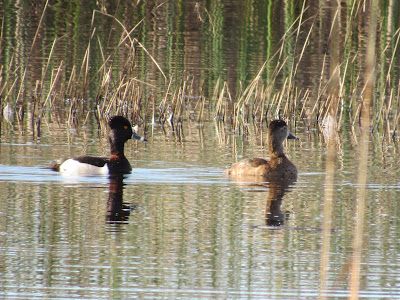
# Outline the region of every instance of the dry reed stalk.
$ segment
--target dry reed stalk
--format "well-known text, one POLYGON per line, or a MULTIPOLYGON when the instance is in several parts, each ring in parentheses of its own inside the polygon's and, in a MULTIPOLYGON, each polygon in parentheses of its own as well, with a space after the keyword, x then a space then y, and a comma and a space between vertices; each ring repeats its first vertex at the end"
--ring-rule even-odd
MULTIPOLYGON (((181 121, 187 118, 192 119, 193 111, 190 106, 193 94, 194 80, 183 81, 180 88, 176 88, 171 96, 172 80, 169 81, 166 93, 156 112, 157 102, 155 97, 142 99, 143 90, 140 85, 135 85, 133 81, 155 87, 130 76, 133 72, 135 57, 136 46, 139 45, 164 76, 161 67, 142 45, 132 37, 133 30, 128 30, 114 16, 110 16, 121 26, 123 33, 116 48, 108 56, 97 37, 103 64, 96 70, 94 76, 89 75, 89 67, 95 29, 93 28, 80 70, 73 66, 66 87, 60 83, 61 73, 59 69, 52 74, 49 90, 41 93, 47 86, 43 85, 56 45, 57 39, 53 40, 53 45, 42 73, 42 80, 37 83, 33 108, 40 104, 42 108, 49 104, 52 110, 57 99, 64 95, 72 100, 69 106, 69 120, 78 112, 76 108, 81 105, 86 91, 95 78, 100 81, 97 90, 96 103, 99 114, 115 112, 130 113, 135 117, 144 119, 151 115, 153 125, 159 113, 159 121, 162 117, 167 118, 166 111, 169 107, 171 114, 170 120, 181 121), (112 78, 113 65, 117 51, 123 45, 130 46, 129 53, 118 78, 112 78), (146 101, 151 101, 151 113, 146 114, 146 101)), ((247 87, 239 89, 236 104, 233 100, 226 82, 222 85, 219 77, 215 85, 212 102, 215 106, 214 117, 219 118, 225 122, 231 121, 235 129, 252 120, 262 123, 264 118, 271 115, 296 118, 306 116, 311 118, 315 115, 321 118, 326 118, 326 110, 331 107, 330 101, 324 102, 323 96, 331 79, 324 83, 324 77, 327 67, 326 57, 324 58, 316 100, 312 100, 309 90, 301 90, 293 86, 299 69, 309 42, 311 32, 315 30, 315 16, 305 20, 303 12, 285 33, 276 52, 266 60, 256 75, 247 87), (299 40, 299 35, 305 23, 313 19, 314 20, 307 32, 304 43, 299 54, 293 58, 292 68, 284 80, 283 86, 275 93, 277 79, 291 60, 291 56, 284 57, 284 51, 289 39, 296 35, 296 48, 300 51, 299 40), (268 82, 264 83, 262 75, 267 65, 274 58, 279 59, 268 82)), ((359 100, 353 97, 349 100, 344 98, 346 76, 350 76, 351 65, 358 56, 358 52, 347 56, 340 67, 343 72, 340 76, 339 94, 340 98, 339 125, 344 113, 348 113, 351 124, 356 123, 360 111, 359 100), (343 103, 349 101, 349 109, 344 111, 343 103)), ((397 109, 391 116, 391 112, 396 105, 394 95, 395 91, 390 88, 390 96, 388 104, 383 96, 378 103, 374 117, 377 123, 383 124, 385 119, 399 120, 399 113, 397 109)), ((201 122, 204 118, 206 97, 201 90, 200 95, 193 107, 197 122, 201 122)), ((8 92, 4 100, 8 100, 18 83, 19 78, 13 82, 9 77, 5 83, 0 77, 0 96, 8 92)), ((359 75, 350 83, 353 94, 360 88, 359 75)), ((392 56, 386 78, 386 88, 392 84, 389 77, 394 61, 394 56, 392 56)), ((399 31, 396 31, 397 38, 395 50, 399 40, 399 31)), ((25 92, 20 89, 17 99, 25 92)), ((303 3, 302 11, 307 9, 303 3)), ((391 126, 395 131, 398 126, 391 126)), ((378 87, 384 84, 378 82, 378 87)))
MULTIPOLYGON (((297 65, 294 61, 296 57, 297 56, 293 55, 293 62, 291 68, 291 72, 289 75, 289 79, 286 98, 289 99, 290 97, 293 82, 297 73, 297 70, 299 65, 301 61, 306 47, 308 43, 308 40, 313 28, 313 25, 316 19, 314 16, 314 20, 310 28, 307 36, 302 48, 299 59, 297 61, 297 65)), ((301 9, 296 32, 296 35, 293 53, 297 53, 297 47, 299 40, 300 33, 300 29, 303 25, 303 18, 305 13, 308 8, 305 7, 306 2, 303 2, 302 9, 301 9)))
POLYGON ((105 66, 106 60, 105 55, 102 44, 100 40, 100 36, 97 36, 97 43, 99 47, 101 57, 102 57, 103 64, 102 65, 99 69, 98 72, 101 72, 103 70, 103 66, 105 66))
POLYGON ((385 112, 385 119, 389 120, 390 117, 391 119, 390 113, 392 109, 392 102, 394 98, 393 93, 394 95, 394 89, 392 88, 391 87, 390 92, 389 101, 387 105, 387 108, 385 112))
MULTIPOLYGON (((293 72, 289 78, 294 79, 296 75, 301 61, 305 52, 305 50, 308 44, 308 42, 310 38, 311 33, 314 27, 316 17, 314 20, 311 25, 307 35, 306 39, 304 43, 298 60, 293 72)), ((290 81, 288 86, 291 87, 292 85, 292 81, 290 81)), ((304 1, 303 5, 305 3, 304 1)))
POLYGON ((219 96, 218 97, 220 87, 220 83, 221 79, 219 76, 215 84, 214 83, 214 87, 212 97, 212 101, 214 101, 217 103, 213 106, 217 107, 218 106, 218 102, 219 96))
MULTIPOLYGON (((51 79, 50 88, 46 98, 42 106, 42 114, 38 117, 42 117, 44 113, 44 108, 49 100, 55 88, 55 86, 58 81, 63 65, 63 61, 61 61, 59 66, 56 70, 56 75, 51 77, 51 79)), ((52 106, 52 102, 50 100, 50 107, 52 106)))
POLYGON ((299 118, 303 118, 302 117, 303 114, 304 116, 305 112, 303 109, 309 101, 310 95, 311 93, 309 88, 307 88, 304 92, 303 90, 303 95, 300 97, 299 98, 296 105, 297 109, 298 115, 295 115, 299 118))
POLYGON ((355 124, 355 122, 360 120, 361 110, 362 107, 362 103, 358 103, 357 108, 354 112, 353 116, 352 117, 353 120, 352 125, 353 127, 355 124))
POLYGON ((395 57, 396 57, 397 50, 400 38, 400 28, 398 29, 397 29, 393 36, 394 38, 397 34, 397 37, 395 45, 393 49, 392 50, 393 53, 392 54, 390 62, 388 67, 386 79, 386 86, 390 85, 391 77, 391 71, 395 57))
MULTIPOLYGON (((115 99, 115 110, 114 108, 115 113, 113 113, 117 115, 121 114, 122 109, 127 101, 128 97, 130 98, 132 89, 134 89, 135 88, 131 87, 129 80, 128 82, 124 83, 124 85, 121 85, 121 88, 118 88, 115 99)), ((121 81, 121 83, 123 82, 125 81, 121 81)), ((135 110, 135 108, 132 109, 135 110)))
MULTIPOLYGON (((11 69, 16 55, 12 54, 6 72, 8 73, 7 80, 6 79, 3 83, 3 77, 1 77, 1 80, 2 86, 0 89, 0 100, 8 87, 9 89, 5 99, 2 100, 1 103, 6 103, 6 98, 8 98, 11 92, 14 88, 18 80, 18 76, 14 81, 15 82, 11 84, 11 88, 9 88, 9 86, 10 78, 15 76, 17 72, 20 68, 20 66, 17 66, 15 70, 13 72, 9 72, 11 69)), ((0 74, 3 74, 4 65, 1 65, 0 74)))
MULTIPOLYGON (((300 33, 300 29, 304 23, 311 19, 311 17, 303 22, 303 17, 304 13, 307 9, 303 3, 301 14, 286 31, 280 41, 281 45, 275 53, 271 57, 266 60, 252 81, 243 92, 240 93, 239 99, 234 106, 234 119, 237 120, 241 112, 245 111, 247 106, 251 103, 251 99, 253 99, 253 111, 258 111, 259 106, 255 106, 257 99, 261 93, 257 93, 253 94, 257 89, 260 84, 261 75, 267 65, 273 58, 277 57, 279 62, 283 54, 284 46, 286 41, 294 32, 290 33, 295 24, 298 24, 296 41, 298 41, 298 37, 300 33)), ((314 16, 314 21, 308 33, 308 35, 304 44, 298 61, 295 69, 292 69, 291 75, 289 77, 289 86, 285 80, 285 87, 281 91, 281 96, 280 100, 282 100, 284 90, 286 89, 287 101, 289 101, 290 97, 291 82, 294 77, 302 57, 303 57, 311 32, 314 27, 315 18, 314 16)), ((270 83, 271 89, 275 82, 275 78, 280 72, 288 60, 286 57, 281 64, 277 64, 274 71, 273 78, 270 83)), ((268 107, 268 103, 265 103, 265 99, 269 101, 270 97, 263 97, 264 103, 262 110, 264 110, 264 106, 268 107)), ((276 109, 276 114, 280 109, 280 102, 276 109)), ((261 114, 260 120, 261 122, 262 115, 261 114)))
POLYGON ((127 34, 124 38, 121 37, 119 44, 116 46, 112 54, 110 54, 106 59, 103 52, 101 44, 98 37, 98 42, 100 47, 101 55, 102 53, 103 62, 102 66, 97 70, 97 72, 92 79, 96 78, 99 73, 103 71, 103 68, 105 68, 108 62, 111 58, 115 56, 115 54, 120 47, 120 46, 124 44, 124 43, 128 38, 130 41, 131 47, 134 47, 134 43, 130 36, 130 34, 136 29, 136 25, 128 34, 128 32, 126 28, 116 17, 100 11, 94 10, 92 14, 91 27, 93 32, 95 31, 94 24, 96 13, 99 13, 112 18, 114 22, 118 23, 121 27, 127 34))
POLYGON ((154 131, 154 127, 156 124, 156 119, 155 115, 156 109, 155 110, 156 106, 156 102, 154 97, 152 97, 152 114, 151 123, 153 127, 152 131, 153 129, 154 131))
POLYGON ((342 121, 344 108, 343 98, 342 97, 339 99, 340 101, 339 105, 340 109, 339 117, 337 123, 337 131, 340 132, 341 128, 342 121))
POLYGON ((166 120, 167 118, 165 114, 166 111, 168 107, 167 106, 167 102, 168 98, 171 88, 172 83, 172 79, 171 79, 168 84, 167 91, 166 89, 165 95, 159 107, 160 113, 159 121, 160 120, 161 122, 161 119, 166 120))
POLYGON ((167 1, 162 2, 156 6, 145 16, 129 31, 127 29, 123 24, 123 23, 119 21, 116 17, 105 12, 104 11, 94 10, 92 16, 92 28, 93 26, 96 12, 97 13, 98 13, 111 18, 121 26, 126 34, 124 38, 121 37, 121 39, 117 47, 118 48, 124 43, 126 39, 129 39, 131 43, 131 47, 133 45, 134 39, 131 39, 131 35, 144 21, 147 18, 156 10, 163 6, 165 3, 169 2, 169 0, 165 0, 167 1))
POLYGON ((158 63, 154 58, 142 44, 137 40, 136 40, 138 44, 145 52, 150 58, 159 70, 163 76, 166 83, 167 79, 167 78, 165 74, 162 69, 158 63))
MULTIPOLYGON (((126 87, 127 83, 123 82, 125 81, 120 81, 119 84, 108 102, 104 101, 103 106, 104 109, 101 110, 102 114, 103 112, 107 115, 109 115, 111 112, 113 108, 113 106, 117 106, 116 107, 119 105, 116 105, 118 96, 122 89, 126 87)), ((125 90, 126 92, 126 89, 125 90)))
MULTIPOLYGON (((283 115, 285 116, 289 115, 289 104, 292 104, 291 99, 296 97, 296 95, 293 96, 293 92, 290 92, 290 97, 286 99, 285 105, 283 109, 283 115)), ((295 94, 297 91, 297 89, 295 89, 295 94)), ((287 94, 286 94, 287 96, 289 95, 287 94)), ((291 88, 290 90, 292 90, 291 88)))
POLYGON ((75 81, 76 73, 76 66, 73 66, 71 72, 69 80, 67 85, 66 92, 67 95, 71 95, 72 94, 74 89, 75 89, 75 85, 76 79, 75 81))
MULTIPOLYGON (((233 103, 232 97, 230 92, 229 87, 227 83, 225 83, 226 85, 226 91, 227 99, 228 100, 224 101, 224 113, 223 118, 224 120, 228 120, 229 119, 228 114, 231 115, 232 115, 231 109, 230 107, 230 103, 233 103)), ((234 112, 233 113, 234 115, 234 112)))
POLYGON ((169 114, 166 119, 172 128, 173 126, 173 120, 175 116, 177 103, 178 101, 178 96, 180 91, 180 87, 176 87, 172 95, 172 99, 170 104, 168 105, 167 110, 169 114))
MULTIPOLYGON (((226 82, 224 82, 221 92, 219 94, 218 100, 216 104, 215 118, 220 119, 222 119, 221 115, 223 115, 222 112, 222 107, 224 96, 226 86, 226 82)), ((218 84, 219 86, 219 81, 218 84)))
POLYGON ((100 38, 98 36, 98 43, 100 51, 100 52, 103 62, 102 66, 99 68, 96 75, 102 72, 101 81, 101 82, 97 91, 97 94, 95 98, 96 105, 99 105, 101 101, 101 98, 104 97, 104 102, 108 101, 107 100, 108 92, 110 87, 112 71, 112 66, 109 66, 108 70, 106 70, 106 60, 102 45, 100 41, 100 38))
POLYGON ((257 107, 256 108, 255 115, 257 116, 258 114, 258 121, 261 125, 264 116, 265 110, 265 106, 268 105, 269 100, 268 100, 270 96, 268 88, 264 88, 261 92, 261 95, 259 103, 257 107))
POLYGON ((183 86, 179 88, 179 91, 177 101, 178 99, 177 104, 178 110, 176 116, 178 122, 181 122, 181 116, 183 112, 183 107, 184 99, 186 96, 187 83, 185 80, 183 83, 183 86))
MULTIPOLYGON (((195 99, 199 97, 200 95, 201 94, 197 94, 196 98, 195 98, 194 93, 194 87, 193 89, 194 83, 194 77, 192 77, 191 80, 188 77, 188 85, 186 93, 186 97, 184 102, 184 106, 186 109, 186 116, 188 120, 194 119, 195 115, 195 112, 193 107, 192 100, 195 99)), ((195 106, 196 106, 199 101, 200 100, 197 100, 195 106)))
MULTIPOLYGON (((400 101, 397 101, 397 104, 396 109, 394 113, 395 117, 394 118, 393 138, 394 138, 395 135, 398 127, 399 126, 400 114, 400 101)), ((400 89, 397 89, 397 92, 396 99, 400 99, 400 89)), ((397 86, 399 86, 400 84, 400 79, 399 81, 397 86)))
POLYGON ((277 104, 279 97, 280 99, 280 93, 279 91, 275 93, 274 94, 272 100, 269 104, 269 111, 268 109, 267 113, 270 112, 270 114, 274 114, 273 110, 276 106, 276 102, 277 104))
POLYGON ((258 98, 259 100, 255 103, 254 114, 255 120, 257 119, 258 122, 261 123, 264 115, 264 109, 268 102, 268 98, 270 95, 269 93, 270 89, 266 88, 265 89, 263 85, 259 93, 260 93, 258 98), (258 115, 258 119, 257 117, 258 115))
MULTIPOLYGON (((0 76, 0 99, 2 99, 1 97, 2 95, 1 90, 4 90, 1 88, 3 83, 3 78, 4 77, 0 76)), ((0 74, 2 74, 2 72, 3 66, 0 66, 0 74)), ((0 108, 2 107, 4 103, 1 101, 0 102, 0 108)))
POLYGON ((93 29, 91 35, 89 39, 88 45, 86 48, 84 56, 78 77, 78 81, 81 83, 78 92, 76 89, 74 93, 75 95, 74 99, 78 98, 83 99, 87 89, 90 81, 89 79, 90 61, 90 57, 91 41, 93 38, 96 31, 96 29, 93 29))
POLYGON ((306 113, 306 105, 309 101, 310 92, 308 88, 303 96, 304 100, 300 113, 299 118, 304 118, 304 116, 306 113))
POLYGON ((204 111, 206 99, 207 98, 202 95, 200 96, 201 102, 200 109, 197 119, 196 118, 197 124, 198 122, 200 124, 204 122, 203 115, 204 117, 204 111))
POLYGON ((199 99, 196 104, 194 110, 196 111, 197 108, 200 107, 198 115, 196 121, 198 123, 202 123, 203 121, 203 115, 204 111, 205 103, 206 98, 203 95, 203 90, 204 80, 203 80, 200 85, 199 95, 199 99))
POLYGON ((223 123, 214 119, 213 121, 214 125, 215 135, 217 139, 219 145, 221 145, 225 144, 226 138, 225 130, 224 125, 223 123))
MULTIPOLYGON (((321 72, 319 80, 319 85, 317 91, 316 102, 320 101, 321 97, 322 98, 326 91, 326 84, 323 86, 324 79, 323 81, 325 70, 326 70, 326 66, 327 54, 324 54, 323 62, 322 63, 321 72)), ((314 106, 312 113, 313 113, 314 109, 315 109, 315 104, 314 106)))
POLYGON ((40 82, 41 86, 39 92, 41 96, 43 93, 43 86, 45 81, 46 75, 48 71, 51 61, 55 48, 58 38, 55 38, 52 44, 52 46, 49 54, 47 60, 47 62, 44 69, 42 71, 41 80, 40 82))
POLYGON ((291 79, 287 78, 286 78, 282 88, 281 92, 279 93, 280 95, 276 108, 275 112, 275 116, 279 116, 279 112, 281 107, 281 102, 282 104, 284 94, 287 94, 283 92, 285 91, 285 90, 289 80, 291 79))
MULTIPOLYGON (((17 81, 18 83, 18 78, 15 78, 14 82, 12 83, 10 88, 8 92, 2 101, 2 103, 7 103, 7 101, 11 93, 16 85, 17 81)), ((1 95, 3 94, 5 87, 6 89, 6 84, 0 94, 1 95)))
MULTIPOLYGON (((2 20, 1 28, 0 33, 0 49, 2 49, 3 34, 4 30, 4 23, 6 18, 3 17, 2 20)), ((1 72, 0 74, 2 74, 1 72)))
POLYGON ((379 123, 382 119, 384 116, 384 109, 385 103, 384 105, 385 99, 384 100, 385 96, 386 95, 382 95, 378 98, 382 99, 380 101, 377 99, 378 100, 377 103, 378 108, 377 110, 377 114, 376 114, 372 117, 375 119, 376 123, 379 123))
POLYGON ((146 120, 146 109, 148 106, 148 98, 144 98, 143 96, 143 91, 139 87, 134 84, 135 82, 134 80, 130 80, 133 87, 132 90, 132 98, 133 114, 135 114, 131 117, 134 119, 136 123, 141 124, 142 122, 147 123, 142 120, 146 120), (144 111, 144 115, 142 117, 141 115, 141 111, 144 111), (144 99, 144 103, 142 100, 144 99))
POLYGON ((249 103, 254 91, 256 88, 260 79, 261 75, 265 68, 267 64, 268 59, 267 62, 266 60, 256 76, 253 80, 245 90, 242 95, 239 99, 239 101, 236 105, 235 104, 237 113, 241 112, 243 111, 245 106, 249 103))
POLYGON ((183 87, 179 87, 177 96, 176 101, 175 109, 175 113, 174 117, 176 117, 177 122, 180 123, 181 123, 181 118, 183 111, 183 105, 185 96, 186 86, 186 81, 184 81, 183 87))
POLYGON ((96 104, 99 105, 102 101, 103 103, 102 110, 103 112, 105 106, 108 101, 109 96, 111 92, 110 89, 111 91, 110 83, 111 85, 112 68, 110 67, 105 73, 103 77, 102 76, 102 81, 99 86, 96 97, 96 104))
POLYGON ((345 61, 345 66, 342 73, 342 80, 339 85, 339 89, 338 96, 342 99, 344 95, 343 89, 345 84, 345 80, 348 68, 350 57, 348 57, 345 61))

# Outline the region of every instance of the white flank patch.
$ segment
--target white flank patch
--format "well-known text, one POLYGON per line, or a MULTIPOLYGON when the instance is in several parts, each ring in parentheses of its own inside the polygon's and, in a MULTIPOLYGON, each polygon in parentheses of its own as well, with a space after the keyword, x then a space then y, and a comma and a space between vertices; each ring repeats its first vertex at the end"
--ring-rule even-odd
POLYGON ((103 175, 107 175, 109 174, 109 170, 107 165, 106 163, 103 167, 99 167, 92 165, 88 164, 79 162, 73 159, 67 159, 60 167, 60 172, 64 175, 75 175, 86 176, 103 175))

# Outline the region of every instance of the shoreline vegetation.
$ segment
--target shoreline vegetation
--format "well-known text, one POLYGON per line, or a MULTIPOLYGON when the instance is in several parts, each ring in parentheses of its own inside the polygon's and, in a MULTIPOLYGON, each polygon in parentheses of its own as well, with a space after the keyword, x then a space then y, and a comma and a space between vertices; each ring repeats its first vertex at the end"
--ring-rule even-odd
MULTIPOLYGON (((92 113, 98 120, 119 114, 125 115, 134 123, 145 127, 160 124, 173 126, 187 122, 201 123, 212 121, 223 124, 222 128, 243 132, 246 125, 264 126, 272 119, 281 118, 290 120, 294 124, 303 121, 306 127, 319 127, 322 131, 332 118, 336 121, 338 133, 345 124, 353 130, 361 125, 365 89, 367 81, 365 72, 365 49, 353 43, 358 37, 366 48, 366 39, 355 36, 357 26, 368 22, 370 8, 367 1, 355 1, 347 7, 330 8, 331 12, 329 21, 330 29, 319 78, 312 78, 319 84, 316 91, 296 85, 296 80, 300 70, 304 67, 303 59, 311 44, 310 40, 321 25, 320 9, 310 13, 311 8, 303 1, 297 16, 286 29, 276 48, 263 63, 254 77, 246 82, 239 81, 233 91, 228 80, 220 76, 212 83, 199 80, 185 71, 166 74, 159 62, 159 58, 135 36, 144 22, 169 2, 162 2, 148 11, 134 27, 129 28, 115 15, 107 13, 106 9, 94 10, 90 24, 90 35, 80 64, 71 64, 55 56, 55 50, 66 43, 67 35, 57 35, 51 44, 45 45, 39 40, 43 29, 43 21, 50 8, 48 0, 42 9, 35 34, 29 51, 22 63, 16 48, 14 53, 8 53, 8 63, 0 66, 0 83, 1 117, 7 119, 14 114, 19 125, 29 121, 39 137, 42 121, 65 122, 70 126, 82 126, 92 113), (156 85, 138 76, 138 51, 152 64, 152 69, 164 84, 156 85), (120 34, 117 43, 104 43, 100 37, 96 25, 100 22, 111 22, 120 34), (35 71, 37 63, 32 54, 44 48, 48 49, 48 54, 40 69, 35 71), (101 62, 95 70, 92 64, 94 47, 101 62), (265 76, 266 68, 274 70, 265 76)), ((389 36, 383 25, 377 28, 377 50, 373 54, 377 61, 374 67, 374 90, 371 109, 371 128, 392 140, 397 138, 400 116, 399 77, 395 71, 396 55, 400 38, 400 28, 389 36)), ((205 7, 197 7, 212 28, 215 23, 205 7)), ((4 52, 3 35, 6 29, 4 17, 1 30, 2 36, 0 48, 4 52)))

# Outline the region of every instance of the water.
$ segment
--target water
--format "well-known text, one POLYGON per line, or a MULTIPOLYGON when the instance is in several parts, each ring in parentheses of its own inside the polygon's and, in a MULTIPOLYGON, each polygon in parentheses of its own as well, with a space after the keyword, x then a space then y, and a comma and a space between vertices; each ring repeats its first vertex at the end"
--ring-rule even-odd
MULTIPOLYGON (((299 180, 285 191, 281 204, 282 226, 268 226, 266 213, 274 207, 271 197, 271 188, 268 183, 236 182, 221 172, 238 156, 267 156, 259 140, 236 140, 234 135, 230 135, 239 150, 238 154, 232 153, 232 143, 219 144, 211 133, 215 129, 212 123, 200 129, 195 124, 189 129, 184 142, 178 143, 174 138, 164 136, 157 127, 147 143, 128 142, 127 153, 135 170, 120 181, 103 177, 64 177, 44 167, 55 158, 78 153, 93 141, 99 140, 88 148, 90 154, 101 154, 107 141, 95 132, 91 135, 75 133, 68 137, 51 127, 52 135, 33 141, 29 135, 14 137, 3 132, 1 147, 0 186, 2 193, 0 204, 1 292, 4 298, 144 298, 279 298, 292 299, 317 297, 321 254, 324 188, 324 168, 325 148, 318 136, 310 135, 300 127, 297 133, 301 140, 287 142, 287 153, 299 168, 299 180), (69 138, 74 140, 73 147, 66 147, 69 138), (196 142, 200 135, 207 138, 196 142)), ((391 298, 399 297, 399 211, 397 203, 400 190, 398 169, 394 164, 398 158, 397 150, 385 152, 373 147, 369 180, 361 275, 360 297, 391 298)), ((335 199, 333 206, 328 295, 335 298, 348 297, 356 206, 357 148, 351 146, 350 140, 341 140, 343 146, 338 153, 334 187, 335 199)))
MULTIPOLYGON (((25 118, 20 126, 14 110, 14 116, 0 121, 0 299, 131 299, 188 299, 192 298, 241 299, 279 299, 348 298, 352 287, 351 279, 357 251, 354 247, 357 226, 360 222, 360 202, 357 198, 360 134, 357 127, 352 127, 345 110, 354 104, 353 79, 344 79, 345 104, 341 129, 336 145, 331 213, 325 216, 327 181, 327 143, 315 120, 297 118, 288 123, 300 140, 285 142, 286 151, 299 170, 299 181, 286 187, 252 180, 238 182, 222 173, 230 164, 245 157, 269 157, 265 146, 266 128, 255 124, 242 125, 247 133, 231 131, 227 124, 218 124, 213 118, 212 108, 207 107, 202 125, 184 118, 181 130, 146 123, 138 132, 148 139, 148 143, 128 141, 125 152, 134 169, 132 173, 122 178, 94 177, 66 177, 45 168, 54 160, 86 154, 108 156, 109 150, 104 124, 98 124, 93 112, 97 88, 95 78, 84 101, 88 119, 84 126, 67 126, 65 108, 46 108, 39 135, 32 125, 29 103, 39 80, 50 86, 50 75, 63 62, 63 76, 59 83, 67 83, 73 65, 80 67, 91 34, 91 20, 94 8, 116 16, 126 28, 131 28, 146 16, 140 28, 131 35, 142 42, 170 78, 193 80, 193 99, 198 100, 197 90, 201 86, 212 95, 217 79, 226 80, 233 98, 238 90, 258 73, 260 65, 280 47, 279 41, 301 12, 301 3, 262 1, 243 4, 237 1, 168 2, 150 15, 151 3, 142 0, 138 8, 133 1, 106 2, 92 1, 65 7, 59 3, 50 5, 32 48, 32 43, 42 11, 37 4, 9 2, 0 12, 4 20, 3 40, 1 47, 2 82, 12 82, 21 75, 30 56, 23 85, 19 80, 11 91, 7 87, 1 96, 2 108, 8 103, 12 109, 16 102, 25 107, 25 118), (47 61, 56 34, 58 38, 49 67, 47 61), (323 231, 328 222, 332 230, 323 231), (22 96, 16 99, 21 86, 22 96)), ((399 140, 388 135, 383 122, 371 133, 366 203, 362 237, 359 298, 400 299, 400 209, 398 204, 400 192, 399 140)), ((321 75, 321 65, 329 61, 330 7, 322 6, 294 80, 294 87, 315 91, 329 79, 329 72, 321 75)), ((95 21, 96 30, 90 50, 90 79, 105 61, 103 55, 113 53, 122 31, 111 17, 97 13, 95 21)), ((281 59, 282 69, 274 86, 280 91, 298 59, 319 3, 311 1, 303 17, 306 21, 295 44, 296 33, 287 38, 281 59)), ((358 56, 350 57, 347 75, 355 78, 362 68, 366 24, 348 28, 350 7, 344 7, 340 21, 342 30, 353 30, 353 42, 346 51, 355 51, 358 56)), ((137 51, 137 79, 150 84, 146 92, 152 100, 166 84, 150 57, 139 47, 137 51)), ((390 62, 396 22, 385 16, 398 16, 398 8, 387 3, 380 5, 389 12, 382 14, 380 47, 388 50, 379 65, 386 69, 385 60, 390 62)), ((115 81, 128 51, 125 47, 120 47, 113 63, 115 81)), ((276 56, 262 75, 265 82, 269 82, 275 69, 276 56)), ((398 82, 397 56, 393 55, 391 83, 398 82)))

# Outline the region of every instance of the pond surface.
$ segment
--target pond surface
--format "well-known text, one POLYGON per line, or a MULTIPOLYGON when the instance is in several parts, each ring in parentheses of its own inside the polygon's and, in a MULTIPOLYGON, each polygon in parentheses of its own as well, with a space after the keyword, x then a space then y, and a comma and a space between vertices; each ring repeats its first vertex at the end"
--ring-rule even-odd
POLYGON ((3 22, 0 47, 0 188, 0 299, 7 299, 211 299, 283 299, 348 298, 352 292, 361 298, 382 299, 400 298, 400 162, 398 85, 400 73, 399 50, 397 46, 400 8, 394 1, 383 1, 379 4, 377 47, 377 89, 374 130, 370 135, 366 186, 359 185, 360 131, 358 125, 360 95, 364 90, 363 75, 369 19, 369 6, 343 0, 337 12, 334 1, 166 1, 161 5, 156 1, 55 1, 6 1, 0 5, 0 17, 3 22), (139 119, 140 131, 149 142, 128 141, 125 151, 134 169, 126 177, 65 177, 46 168, 55 160, 87 154, 109 156, 105 127, 97 121, 108 116, 96 116, 98 100, 113 94, 121 81, 121 74, 132 76, 139 99, 147 99, 139 119), (298 182, 285 186, 252 180, 238 181, 222 173, 230 164, 246 157, 268 157, 266 146, 266 120, 282 117, 282 107, 286 111, 290 129, 301 139, 285 141, 286 152, 299 170, 298 182), (341 64, 340 131, 335 139, 334 176, 332 186, 328 180, 327 143, 317 120, 321 112, 315 103, 326 89, 331 78, 332 53, 340 54, 341 64), (226 123, 220 123, 215 112, 219 94, 229 108, 266 63, 259 80, 267 85, 255 89, 253 94, 269 94, 272 102, 282 103, 281 110, 267 104, 260 122, 243 121, 234 131, 228 111, 226 123), (190 86, 190 92, 182 97, 183 119, 173 128, 157 119, 150 121, 151 110, 167 98, 168 81, 171 85, 170 94, 181 92, 181 86, 190 86), (195 122, 191 115, 202 98, 206 99, 203 119, 195 122), (111 81, 110 90, 98 95, 98 85, 111 81), (66 91, 77 89, 55 103, 50 101, 66 91), (289 106, 289 95, 295 95, 298 110, 289 106), (76 109, 81 119, 70 122, 71 112, 76 109), (368 191, 365 200, 356 196, 363 187, 368 191), (121 37, 132 28, 136 28, 121 45, 121 37), (125 63, 133 51, 136 56, 131 65, 125 63), (213 94, 226 83, 225 93, 213 94), (141 45, 130 46, 130 39, 136 39, 141 45), (338 43, 330 42, 329 37, 340 39, 338 43), (333 199, 327 197, 332 187, 333 199), (32 125, 41 118, 38 128, 32 125), (363 242, 356 246, 356 237, 363 242))
MULTIPOLYGON (((104 155, 108 153, 106 138, 99 131, 87 129, 65 135, 65 129, 50 126, 49 134, 35 140, 28 134, 22 135, 8 124, 3 126, 0 163, 0 221, 0 285, 2 298, 90 298, 94 299, 127 298, 155 299, 162 298, 248 298, 256 299, 277 298, 291 299, 314 298, 320 295, 320 277, 326 148, 316 131, 308 131, 299 124, 296 134, 301 140, 286 142, 287 154, 300 170, 297 184, 286 188, 283 196, 275 199, 274 189, 268 183, 252 182, 237 182, 223 174, 224 168, 241 157, 259 156, 268 157, 261 136, 250 135, 244 138, 228 133, 225 141, 216 137, 214 123, 199 127, 195 124, 182 128, 186 136, 178 142, 173 134, 165 135, 160 127, 155 127, 147 142, 127 142, 127 155, 135 170, 124 178, 90 177, 65 177, 44 168, 53 160, 83 153, 104 155), (279 224, 271 223, 270 210, 279 218, 279 224)), ((367 298, 400 298, 400 227, 399 216, 400 176, 398 147, 371 146, 368 191, 361 265, 360 296, 367 298)), ((338 140, 330 241, 327 293, 331 298, 349 297, 349 274, 352 266, 354 229, 356 221, 357 160, 358 156, 357 141, 350 137, 338 140)), ((265 128, 259 129, 265 136, 265 128)))

